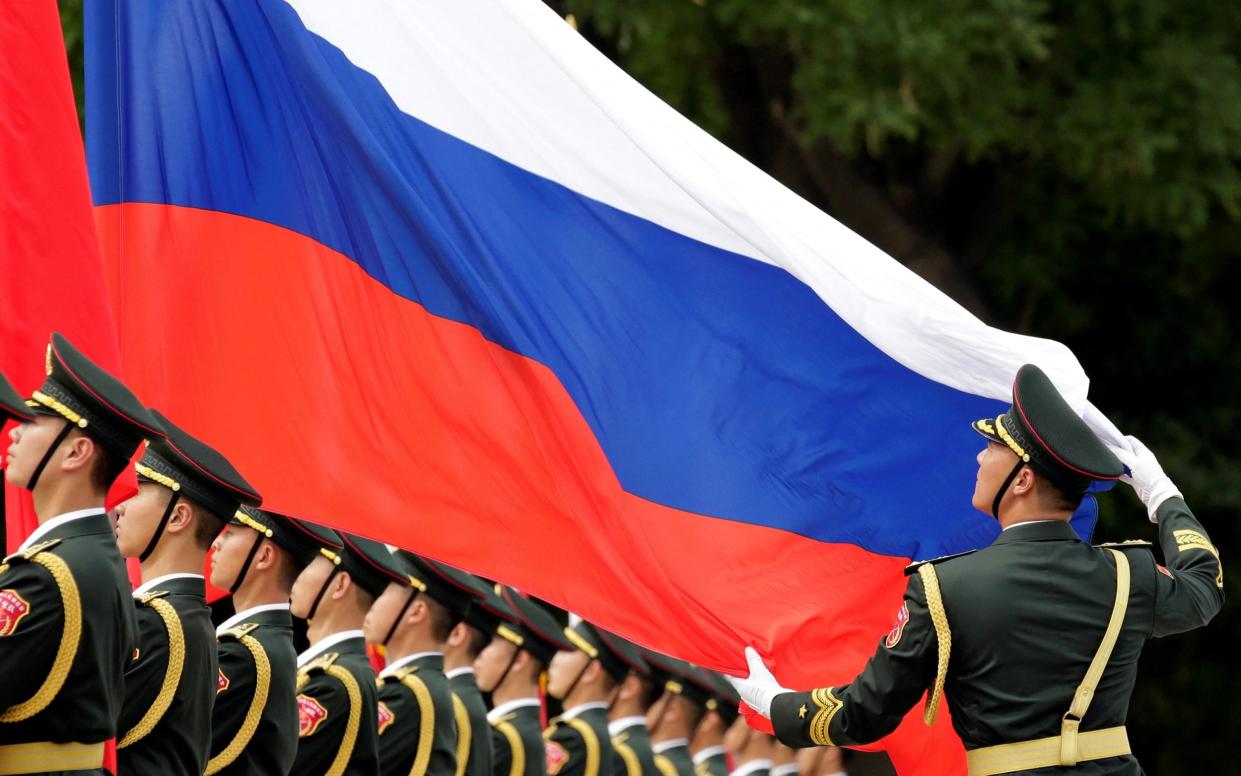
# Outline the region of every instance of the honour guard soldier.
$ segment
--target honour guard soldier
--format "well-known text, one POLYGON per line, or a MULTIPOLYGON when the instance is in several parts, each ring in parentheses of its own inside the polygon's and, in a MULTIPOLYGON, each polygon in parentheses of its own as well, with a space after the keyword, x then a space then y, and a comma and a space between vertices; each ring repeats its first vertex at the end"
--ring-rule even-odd
POLYGON ((241 504, 257 504, 262 498, 218 452, 183 431, 154 410, 150 412, 165 431, 165 438, 151 441, 136 468, 139 476, 139 493, 117 508, 117 544, 122 556, 139 558, 144 582, 134 592, 138 629, 137 648, 125 675, 125 699, 119 719, 118 765, 120 774, 202 774, 210 757, 211 715, 218 675, 215 634, 205 596, 205 581, 201 573, 212 541, 241 504))
POLYGON ((130 391, 79 352, 62 336, 54 333, 46 358, 46 380, 27 402, 29 415, 6 401, 6 412, 22 422, 11 431, 5 478, 11 484, 31 490, 39 526, 0 567, 0 719, 0 761, 15 775, 66 771, 102 773, 106 742, 114 738, 124 692, 124 671, 133 655, 136 627, 129 584, 104 507, 106 491, 145 438, 158 439, 164 431, 130 391))
POLYGON ((728 776, 729 772, 724 744, 725 734, 738 718, 740 698, 730 684, 721 675, 699 668, 710 684, 713 695, 708 700, 706 713, 695 729, 690 744, 695 776, 728 776))
POLYGON ((726 736, 726 747, 733 757, 734 767, 729 776, 769 776, 772 765, 772 756, 775 740, 771 735, 749 727, 744 719, 739 719, 729 730, 726 736))
POLYGON ((443 648, 466 606, 480 592, 469 575, 420 558, 398 549, 393 560, 403 564, 403 580, 393 579, 371 609, 364 628, 371 643, 384 645, 389 661, 379 677, 380 770, 382 775, 416 773, 431 776, 454 776, 457 772, 458 733, 454 704, 443 669, 443 648))
POLYGON ((660 677, 664 679, 662 695, 647 713, 655 762, 662 776, 694 776, 694 768, 689 749, 689 738, 706 713, 707 705, 712 698, 708 681, 695 667, 684 661, 648 651, 645 655, 660 677))
POLYGON ((548 694, 562 701, 563 713, 551 723, 545 734, 549 776, 597 776, 611 772, 614 754, 608 729, 608 708, 618 686, 636 666, 646 670, 646 664, 634 646, 621 639, 609 639, 588 622, 580 621, 562 631, 573 648, 557 653, 549 667, 548 694))
POLYGON ((378 776, 378 749, 376 679, 367 654, 362 628, 367 612, 394 574, 401 573, 384 546, 299 520, 295 521, 316 538, 318 553, 297 578, 291 592, 291 613, 308 621, 309 648, 298 657, 297 698, 299 717, 299 743, 292 773, 301 776, 378 776))
POLYGON ((487 720, 487 708, 478 685, 473 665, 496 631, 501 622, 511 623, 514 616, 491 586, 476 578, 472 578, 480 596, 472 600, 465 611, 463 621, 457 624, 450 633, 444 652, 445 672, 457 715, 458 741, 457 776, 493 776, 491 730, 487 720))
POLYGON ((292 585, 301 571, 319 552, 316 538, 294 520, 278 514, 243 506, 213 545, 211 584, 230 591, 238 612, 216 628, 219 667, 212 721, 212 747, 206 775, 227 774, 262 776, 283 776, 291 770, 298 746, 297 668, 289 601, 292 585))
POLYGON ((962 556, 914 565, 897 622, 855 683, 798 694, 781 688, 752 650, 746 651, 752 676, 737 683, 743 699, 760 713, 770 714, 779 739, 793 746, 868 743, 888 733, 929 687, 925 719, 932 722, 941 699, 947 697, 954 727, 966 746, 971 774, 1015 773, 1047 767, 1073 773, 1137 774, 1142 771, 1131 754, 1124 723, 1144 640, 1206 625, 1223 604, 1222 573, 1218 552, 1154 457, 1141 443, 1129 437, 1132 450, 1108 450, 1069 406, 1041 370, 1027 364, 1016 376, 1012 407, 1000 416, 977 421, 973 427, 988 440, 981 454, 973 505, 998 519, 1002 532, 990 547, 962 556), (1123 478, 1122 460, 1132 474, 1126 477, 1158 524, 1166 568, 1143 543, 1095 548, 1079 540, 1068 521, 1091 481, 1123 478))
POLYGON ((545 745, 542 733, 540 689, 546 668, 560 649, 572 649, 552 615, 541 606, 510 588, 500 588, 500 595, 514 616, 515 624, 498 623, 494 640, 482 651, 475 664, 480 690, 491 693, 494 707, 487 715, 492 731, 494 776, 545 776, 545 745))
MULTIPOLYGON (((612 776, 661 776, 655 764, 647 722, 647 713, 663 692, 663 682, 657 682, 649 662, 643 659, 638 648, 625 641, 626 648, 621 659, 631 655, 637 659, 629 665, 630 671, 615 690, 608 714, 608 728, 615 755, 611 770, 612 776)), ((621 642, 620 637, 598 629, 601 640, 621 642)))

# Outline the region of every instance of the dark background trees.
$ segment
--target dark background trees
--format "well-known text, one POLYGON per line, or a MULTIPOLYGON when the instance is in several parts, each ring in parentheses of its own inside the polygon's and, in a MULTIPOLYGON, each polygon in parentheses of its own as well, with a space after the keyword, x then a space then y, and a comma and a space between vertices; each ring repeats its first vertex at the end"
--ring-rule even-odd
MULTIPOLYGON (((1241 359, 1237 355, 1236 296, 1241 279, 1241 4, 1200 0, 1098 0, 1084 3, 1002 0, 547 0, 561 14, 573 14, 582 33, 642 83, 722 141, 934 283, 995 326, 1066 342, 1093 378, 1092 399, 1121 426, 1155 448, 1228 560, 1238 543, 1241 496, 1241 359)), ((1241 715, 1231 713, 1241 682, 1233 663, 1239 631, 1235 607, 1227 607, 1208 629, 1148 644, 1128 724, 1135 749, 1151 773, 1220 773, 1233 770, 1231 742, 1241 739, 1241 715)), ((1125 492, 1102 499, 1101 540, 1155 537, 1135 499, 1125 492)), ((80 0, 60 3, 78 94, 82 95, 80 0)), ((1236 596, 1235 578, 1225 571, 1226 586, 1236 596)))

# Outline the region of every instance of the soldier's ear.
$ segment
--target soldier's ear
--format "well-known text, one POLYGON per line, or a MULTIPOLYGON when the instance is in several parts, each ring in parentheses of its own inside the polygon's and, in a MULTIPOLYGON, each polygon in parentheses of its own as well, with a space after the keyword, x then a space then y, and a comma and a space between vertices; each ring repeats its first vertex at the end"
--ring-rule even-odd
POLYGON ((61 470, 66 472, 79 471, 94 465, 96 454, 102 454, 102 450, 92 438, 80 432, 75 430, 62 446, 61 470))

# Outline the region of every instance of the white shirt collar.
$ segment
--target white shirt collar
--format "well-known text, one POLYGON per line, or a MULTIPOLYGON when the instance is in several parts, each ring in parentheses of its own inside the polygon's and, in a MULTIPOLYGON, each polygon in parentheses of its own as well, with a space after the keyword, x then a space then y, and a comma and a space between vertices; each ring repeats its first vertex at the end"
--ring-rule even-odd
POLYGON ((695 765, 715 756, 725 754, 725 748, 721 745, 714 745, 703 749, 693 755, 692 760, 695 765))
POLYGON ((688 738, 675 738, 652 744, 652 751, 656 753, 662 753, 668 750, 678 747, 688 747, 688 738))
POLYGON ((632 727, 639 726, 645 728, 647 724, 645 716, 628 716, 609 722, 608 727, 610 737, 615 737, 625 730, 632 727))
POLYGON ((799 773, 799 765, 794 761, 793 763, 788 763, 778 766, 773 766, 771 769, 771 776, 788 776, 799 773))
POLYGON ((450 679, 465 674, 473 674, 475 673, 473 668, 469 666, 464 666, 452 669, 445 672, 445 676, 450 679))
POLYGON ((494 722, 519 708, 530 707, 539 707, 541 704, 538 698, 532 697, 527 698, 521 698, 508 701, 497 706, 487 713, 487 718, 490 722, 494 722))
POLYGON ((80 518, 105 514, 105 509, 97 507, 67 512, 49 519, 38 526, 19 546, 19 551, 24 551, 38 542, 44 536, 53 529, 80 518))
POLYGON ((561 718, 566 720, 575 718, 585 712, 594 709, 607 709, 609 704, 605 701, 596 701, 579 704, 563 712, 561 718))
POLYGON ((331 634, 310 647, 298 656, 297 667, 301 668, 335 645, 343 641, 354 638, 364 638, 363 632, 359 629, 354 629, 331 634))
POLYGON ((216 630, 217 636, 219 636, 236 625, 244 621, 253 615, 263 612, 281 610, 288 611, 291 606, 287 603, 276 603, 251 607, 235 614, 218 626, 216 630))
POLYGON ((764 770, 770 770, 773 761, 767 759, 757 759, 748 762, 740 766, 731 772, 729 776, 747 776, 755 771, 764 770))
POLYGON ((389 676, 396 672, 400 668, 412 662, 425 657, 434 656, 442 657, 443 653, 436 651, 425 651, 401 657, 389 663, 379 675, 381 678, 389 676))
POLYGON ((1033 520, 1017 522, 1003 528, 1002 532, 1018 526, 1040 523, 1057 522, 1057 521, 1046 519, 1042 519, 1038 520, 1033 520))
POLYGON ((191 578, 205 581, 203 574, 187 573, 173 573, 160 576, 145 582, 133 591, 133 597, 140 597, 151 590, 156 589, 162 584, 173 579, 187 578, 191 578))

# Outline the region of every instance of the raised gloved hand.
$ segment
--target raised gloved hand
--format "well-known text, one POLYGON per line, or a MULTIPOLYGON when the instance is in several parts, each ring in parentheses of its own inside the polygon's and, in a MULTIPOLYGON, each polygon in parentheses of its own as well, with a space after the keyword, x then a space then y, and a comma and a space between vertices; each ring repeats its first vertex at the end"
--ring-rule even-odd
POLYGON ((1113 446, 1109 446, 1112 451, 1130 471, 1129 475, 1120 477, 1122 481, 1132 486, 1139 498, 1146 507, 1151 522, 1157 522, 1156 514, 1160 505, 1170 498, 1183 496, 1163 470, 1154 454, 1139 440, 1131 435, 1126 437, 1132 447, 1132 451, 1113 446))
POLYGON ((770 719, 772 701, 777 695, 791 691, 780 685, 764 664, 758 653, 752 647, 747 647, 745 651, 749 674, 745 679, 726 677, 738 693, 744 702, 764 717, 770 719))

